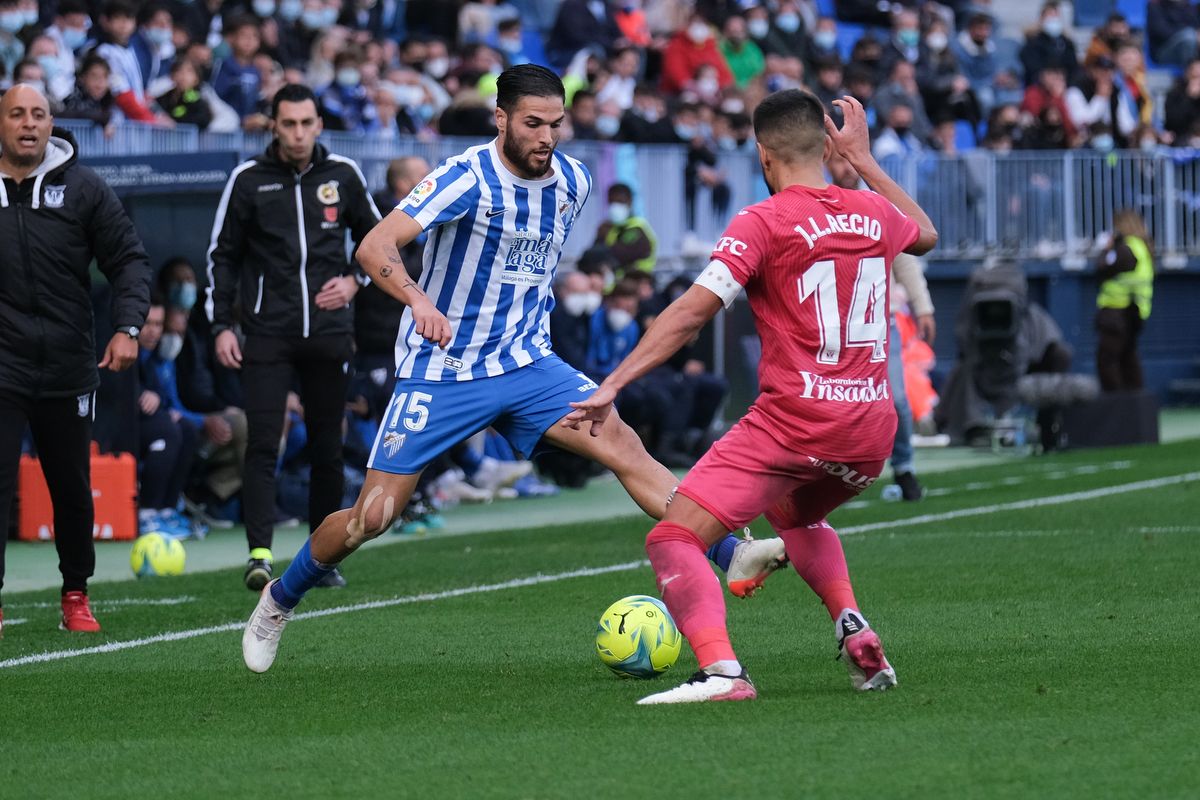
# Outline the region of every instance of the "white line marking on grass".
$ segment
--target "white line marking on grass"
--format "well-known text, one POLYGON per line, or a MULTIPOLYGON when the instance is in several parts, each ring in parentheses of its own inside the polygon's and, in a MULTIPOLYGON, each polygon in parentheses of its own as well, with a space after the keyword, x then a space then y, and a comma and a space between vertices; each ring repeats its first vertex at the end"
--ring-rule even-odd
MULTIPOLYGON (((191 596, 181 596, 170 598, 127 598, 105 599, 90 599, 90 606, 95 607, 144 606, 170 606, 196 602, 198 598, 191 596)), ((60 603, 51 602, 14 603, 5 607, 12 608, 39 609, 60 608, 60 603)))
MULTIPOLYGON (((498 583, 463 587, 437 592, 418 594, 327 608, 296 614, 293 621, 316 618, 415 603, 427 602, 556 582, 574 578, 594 576, 637 569, 650 565, 645 559, 601 567, 587 567, 555 574, 539 574, 498 583)), ((51 662, 88 655, 116 652, 160 643, 178 641, 243 629, 246 621, 237 621, 214 626, 166 633, 138 639, 107 643, 93 647, 47 652, 0 661, 0 669, 51 662)))
POLYGON ((1200 480, 1200 471, 1089 490, 1012 502, 922 515, 890 521, 863 524, 844 528, 839 531, 843 536, 871 531, 912 526, 960 518, 1056 505, 1157 488, 1200 480))
POLYGON ((17 618, 2 621, 4 626, 12 626, 24 624, 28 622, 28 619, 24 618, 17 618))

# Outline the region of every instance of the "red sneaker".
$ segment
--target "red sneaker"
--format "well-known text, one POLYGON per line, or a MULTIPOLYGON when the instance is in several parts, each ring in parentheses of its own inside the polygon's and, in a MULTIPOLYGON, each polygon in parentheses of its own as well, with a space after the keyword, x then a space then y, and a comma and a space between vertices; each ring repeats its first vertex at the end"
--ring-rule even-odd
POLYGON ((91 612, 87 595, 79 591, 67 592, 62 597, 62 610, 63 614, 59 629, 75 632, 99 632, 101 628, 99 623, 91 612))
POLYGON ((837 623, 839 643, 837 659, 842 661, 847 668, 854 688, 860 691, 884 691, 897 685, 896 673, 884 655, 882 644, 876 632, 870 628, 860 613, 846 608, 841 614, 837 623))

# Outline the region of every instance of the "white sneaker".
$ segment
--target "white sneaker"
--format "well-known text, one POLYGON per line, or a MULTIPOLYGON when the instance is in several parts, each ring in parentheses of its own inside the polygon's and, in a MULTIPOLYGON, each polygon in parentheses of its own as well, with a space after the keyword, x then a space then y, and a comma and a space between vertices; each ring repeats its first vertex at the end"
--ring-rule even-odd
POLYGON ((853 687, 860 691, 884 691, 897 685, 897 674, 885 657, 880 639, 859 612, 844 608, 835 624, 838 640, 838 659, 846 665, 853 687))
POLYGON ((500 489, 510 487, 519 480, 532 472, 533 464, 528 461, 503 461, 486 455, 482 460, 479 468, 470 480, 471 484, 481 489, 495 492, 500 489))
POLYGON ((637 701, 638 705, 691 703, 695 702, 718 701, 751 700, 757 698, 757 693, 745 669, 736 677, 709 674, 703 671, 697 672, 685 683, 673 689, 648 696, 637 701))
POLYGON ((435 496, 441 501, 450 505, 464 502, 471 503, 487 503, 492 501, 494 494, 491 490, 478 488, 466 481, 463 472, 457 469, 453 469, 448 471, 434 481, 434 488, 435 496))
POLYGON ((269 669, 275 659, 282 631, 295 612, 279 606, 271 595, 270 589, 277 579, 267 584, 263 589, 256 607, 249 620, 243 633, 242 646, 244 662, 251 671, 262 673, 269 669))
POLYGON ((756 541, 749 533, 749 529, 745 529, 743 541, 737 544, 725 577, 730 590, 734 595, 744 599, 752 596, 772 573, 788 563, 784 542, 778 537, 756 541))

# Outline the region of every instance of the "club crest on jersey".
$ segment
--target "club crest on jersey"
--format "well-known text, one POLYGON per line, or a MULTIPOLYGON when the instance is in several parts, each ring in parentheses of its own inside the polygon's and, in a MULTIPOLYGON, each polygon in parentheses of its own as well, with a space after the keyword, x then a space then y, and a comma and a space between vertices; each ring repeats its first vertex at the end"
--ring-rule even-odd
POLYGON ((547 264, 553 241, 553 234, 547 234, 541 238, 537 232, 521 229, 514 233, 505 261, 502 282, 532 285, 541 284, 547 272, 547 264))
POLYGON ((571 228, 578 212, 573 202, 568 201, 559 204, 559 216, 565 228, 571 228))
POLYGON ((317 190, 317 196, 319 201, 325 205, 334 205, 340 201, 339 182, 334 179, 319 186, 317 190))
POLYGON ((64 204, 65 192, 66 185, 44 185, 43 205, 47 208, 62 208, 64 204))
POLYGON ((406 435, 395 431, 387 431, 384 436, 383 444, 385 452, 388 457, 393 457, 404 444, 406 439, 406 435))
POLYGON ((413 188, 407 198, 408 203, 413 206, 419 206, 426 198, 432 194, 437 184, 432 180, 426 179, 413 188))

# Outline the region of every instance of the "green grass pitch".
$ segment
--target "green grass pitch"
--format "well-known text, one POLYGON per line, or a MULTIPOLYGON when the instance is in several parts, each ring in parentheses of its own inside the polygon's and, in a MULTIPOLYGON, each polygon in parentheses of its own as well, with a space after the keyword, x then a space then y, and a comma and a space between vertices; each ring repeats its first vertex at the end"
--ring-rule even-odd
POLYGON ((97 587, 93 593, 106 632, 95 638, 56 631, 56 591, 5 595, 6 617, 26 619, 0 639, 0 798, 436 797, 453 798, 1140 797, 1195 797, 1200 783, 1200 706, 1195 685, 1200 608, 1200 482, 1196 441, 1157 447, 1074 453, 932 476, 935 495, 916 505, 882 503, 878 487, 836 516, 863 609, 882 636, 901 683, 888 694, 857 695, 834 657, 832 626, 821 605, 791 570, 774 577, 753 601, 728 600, 732 640, 760 689, 756 703, 637 708, 635 699, 685 679, 696 666, 689 651, 657 682, 621 681, 609 674, 591 651, 596 620, 607 604, 626 594, 655 593, 651 570, 641 562, 646 519, 445 538, 365 551, 348 562, 349 589, 312 594, 301 610, 331 609, 402 596, 404 603, 299 620, 288 628, 274 669, 253 675, 240 664, 240 625, 254 604, 233 570, 97 587), (31 663, 27 656, 138 640, 175 631, 190 637, 31 663), (170 601, 163 605, 111 604, 117 599, 170 601), (565 574, 625 564, 600 574, 565 574))

